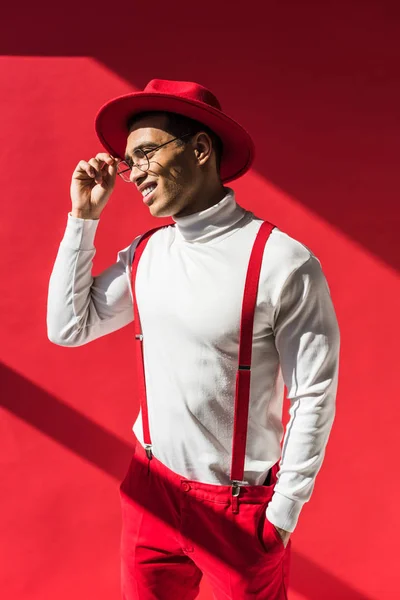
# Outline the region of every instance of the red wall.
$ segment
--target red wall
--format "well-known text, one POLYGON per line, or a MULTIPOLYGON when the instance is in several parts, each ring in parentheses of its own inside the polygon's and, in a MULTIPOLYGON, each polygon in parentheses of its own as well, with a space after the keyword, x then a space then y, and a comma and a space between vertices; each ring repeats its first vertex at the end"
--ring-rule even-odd
MULTIPOLYGON (((398 365, 399 246, 398 141, 400 136, 398 67, 400 30, 399 10, 396 2, 254 2, 241 14, 226 4, 205 1, 200 7, 178 0, 172 3, 54 5, 16 4, 1 13, 0 62, 1 255, 1 408, 0 589, 3 597, 15 600, 119 599, 118 543, 120 522, 118 484, 127 466, 133 438, 130 429, 136 415, 133 328, 129 327, 81 348, 60 348, 47 341, 45 318, 48 280, 70 208, 69 185, 74 165, 101 150, 93 128, 94 114, 106 99, 142 87, 153 77, 195 80, 213 89, 226 111, 246 126, 256 141, 257 157, 253 171, 233 184, 238 202, 309 246, 321 261, 330 286, 341 329, 342 343, 337 415, 324 462, 311 501, 304 508, 294 535, 290 600, 388 600, 400 597, 397 562, 398 514, 398 421, 400 413, 394 386, 398 365)), ((132 187, 119 180, 98 228, 95 274, 107 266, 137 234, 162 221, 151 218, 132 187)), ((205 579, 200 599, 212 599, 205 579)))

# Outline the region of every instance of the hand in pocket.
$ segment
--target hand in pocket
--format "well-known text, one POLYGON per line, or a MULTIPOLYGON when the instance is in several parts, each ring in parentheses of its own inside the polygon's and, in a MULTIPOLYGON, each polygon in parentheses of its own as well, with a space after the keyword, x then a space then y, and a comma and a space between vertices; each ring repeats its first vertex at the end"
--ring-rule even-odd
POLYGON ((277 547, 282 550, 284 550, 286 546, 280 534, 274 525, 265 516, 264 519, 262 533, 262 538, 263 544, 266 550, 271 550, 277 547))

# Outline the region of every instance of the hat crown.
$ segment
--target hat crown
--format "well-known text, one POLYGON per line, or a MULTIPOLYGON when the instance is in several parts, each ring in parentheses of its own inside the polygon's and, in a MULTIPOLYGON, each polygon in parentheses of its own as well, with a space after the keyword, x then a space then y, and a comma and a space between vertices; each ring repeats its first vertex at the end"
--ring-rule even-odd
POLYGON ((154 93, 172 95, 195 101, 204 103, 217 109, 222 110, 221 106, 217 98, 210 90, 199 84, 194 82, 178 81, 158 79, 154 79, 149 82, 144 90, 147 93, 154 93))

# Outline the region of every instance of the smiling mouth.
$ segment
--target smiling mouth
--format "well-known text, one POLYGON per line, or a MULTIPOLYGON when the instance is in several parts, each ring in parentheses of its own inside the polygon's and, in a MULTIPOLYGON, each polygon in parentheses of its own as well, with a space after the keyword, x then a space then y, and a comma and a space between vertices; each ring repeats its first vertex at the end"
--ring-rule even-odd
POLYGON ((142 191, 143 201, 146 204, 151 200, 157 187, 157 184, 151 184, 142 191))

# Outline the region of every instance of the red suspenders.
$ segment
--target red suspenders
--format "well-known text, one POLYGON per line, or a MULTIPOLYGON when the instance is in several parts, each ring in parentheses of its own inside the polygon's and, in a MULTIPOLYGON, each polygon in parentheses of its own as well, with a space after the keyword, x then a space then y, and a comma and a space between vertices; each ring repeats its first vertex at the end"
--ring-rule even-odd
MULTIPOLYGON (((265 246, 271 233, 275 226, 268 222, 263 222, 258 232, 252 249, 247 272, 243 299, 241 320, 235 400, 231 471, 232 493, 232 512, 238 512, 238 498, 243 480, 250 393, 252 344, 254 317, 261 266, 265 246)), ((133 296, 135 337, 139 342, 139 350, 136 354, 137 358, 138 389, 142 413, 143 431, 143 438, 148 458, 152 459, 152 446, 149 428, 143 355, 143 337, 137 305, 135 287, 137 269, 140 258, 152 234, 165 226, 152 229, 145 233, 141 238, 135 250, 132 268, 132 292, 133 296)))
POLYGON ((134 314, 134 319, 135 339, 139 342, 136 354, 137 370, 137 384, 142 414, 143 432, 143 438, 147 455, 150 460, 152 458, 151 447, 151 440, 149 428, 145 381, 143 351, 143 337, 137 303, 135 286, 137 269, 140 258, 150 238, 157 230, 161 229, 166 226, 161 226, 148 231, 141 237, 135 249, 132 267, 131 281, 133 298, 134 314))

